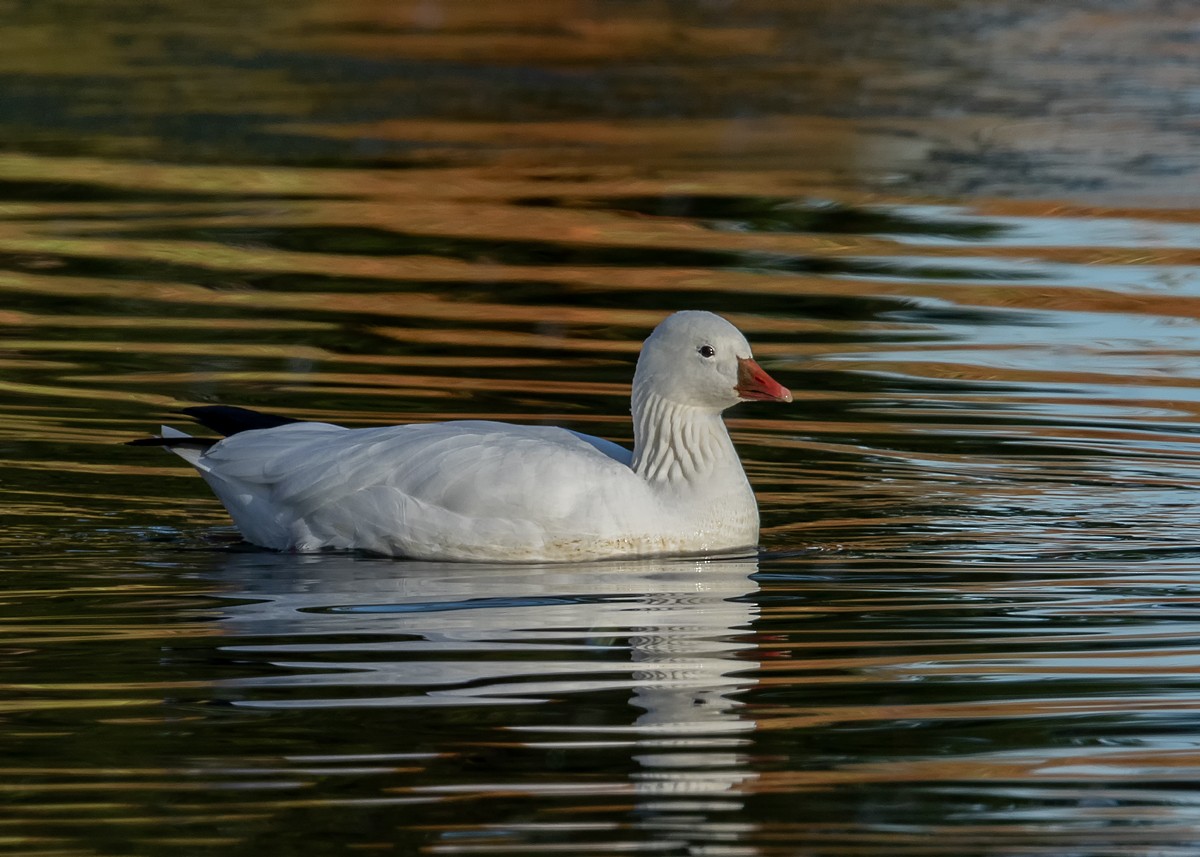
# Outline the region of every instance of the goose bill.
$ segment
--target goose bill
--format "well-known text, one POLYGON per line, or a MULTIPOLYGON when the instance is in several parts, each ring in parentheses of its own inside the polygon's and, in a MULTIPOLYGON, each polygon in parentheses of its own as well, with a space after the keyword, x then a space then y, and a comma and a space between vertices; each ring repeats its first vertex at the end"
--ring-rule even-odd
POLYGON ((738 380, 735 391, 742 400, 754 400, 792 402, 793 398, 791 392, 768 375, 752 358, 739 358, 738 380))

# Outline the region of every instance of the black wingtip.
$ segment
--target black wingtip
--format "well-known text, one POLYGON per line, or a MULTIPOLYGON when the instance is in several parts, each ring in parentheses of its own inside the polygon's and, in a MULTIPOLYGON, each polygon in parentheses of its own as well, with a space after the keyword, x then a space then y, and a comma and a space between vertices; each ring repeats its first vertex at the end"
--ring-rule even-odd
POLYGON ((143 447, 162 447, 170 449, 179 448, 191 448, 203 451, 209 449, 216 441, 212 439, 187 437, 180 438, 158 437, 140 438, 125 442, 123 445, 143 447))
POLYGON ((197 406, 183 408, 178 412, 190 417, 202 425, 227 437, 243 431, 274 428, 301 421, 295 419, 278 415, 264 413, 245 408, 221 405, 197 406))

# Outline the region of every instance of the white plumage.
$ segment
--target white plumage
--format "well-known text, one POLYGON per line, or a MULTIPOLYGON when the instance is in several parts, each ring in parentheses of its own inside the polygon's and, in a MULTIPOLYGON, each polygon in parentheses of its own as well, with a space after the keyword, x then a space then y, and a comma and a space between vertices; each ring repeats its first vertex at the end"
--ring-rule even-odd
POLYGON ((747 341, 733 325, 710 312, 676 312, 661 323, 644 343, 633 383, 634 450, 563 428, 466 421, 359 429, 305 422, 239 431, 202 451, 178 441, 188 435, 163 427, 163 442, 195 466, 228 510, 242 535, 255 545, 282 550, 352 549, 420 559, 527 561, 561 561, 719 552, 751 548, 758 542, 757 504, 720 414, 726 407, 747 399, 791 401, 791 395, 754 363, 747 341))

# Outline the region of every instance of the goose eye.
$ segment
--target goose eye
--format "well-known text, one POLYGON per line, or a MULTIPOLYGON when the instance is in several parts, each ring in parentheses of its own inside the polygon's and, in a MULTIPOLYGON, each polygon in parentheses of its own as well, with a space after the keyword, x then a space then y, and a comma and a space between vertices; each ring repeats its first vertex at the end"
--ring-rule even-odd
POLYGON ((699 355, 705 358, 711 358, 716 355, 716 351, 711 345, 703 345, 698 348, 699 355))

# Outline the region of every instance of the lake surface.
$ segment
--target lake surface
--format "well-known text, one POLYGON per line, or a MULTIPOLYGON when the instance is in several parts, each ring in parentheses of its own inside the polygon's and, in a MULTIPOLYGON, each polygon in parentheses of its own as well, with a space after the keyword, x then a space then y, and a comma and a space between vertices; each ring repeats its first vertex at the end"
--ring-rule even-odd
POLYGON ((17 855, 645 854, 756 857, 859 855, 1189 855, 1200 848, 1200 219, 1199 35, 1190 6, 1163 2, 700 3, 85 3, 53 1, 5 8, 0 76, 0 847, 17 855), (243 546, 204 484, 175 457, 121 443, 185 421, 175 408, 218 402, 355 425, 481 417, 563 425, 629 443, 628 384, 641 340, 673 309, 720 311, 746 331, 763 366, 796 393, 795 405, 745 404, 726 415, 763 511, 759 557, 534 566, 419 563, 348 555, 280 555, 243 546))

